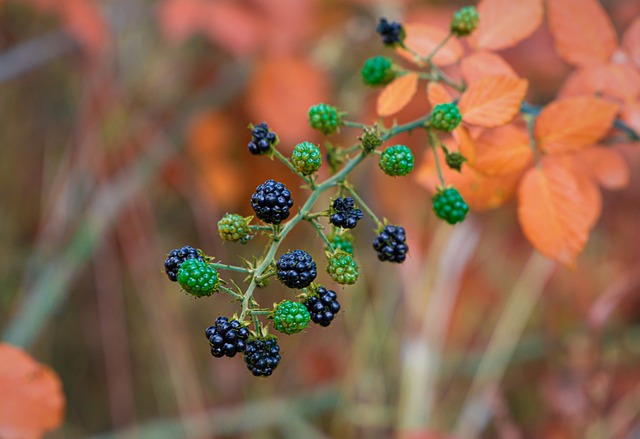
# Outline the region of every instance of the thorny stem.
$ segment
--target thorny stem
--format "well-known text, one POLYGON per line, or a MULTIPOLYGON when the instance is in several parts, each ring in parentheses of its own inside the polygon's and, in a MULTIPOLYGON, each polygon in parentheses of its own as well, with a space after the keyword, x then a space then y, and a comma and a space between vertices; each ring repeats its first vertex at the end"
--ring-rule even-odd
POLYGON ((301 178, 308 184, 313 188, 313 181, 308 177, 299 172, 294 166, 288 158, 281 153, 274 147, 272 148, 274 156, 280 160, 283 163, 293 172, 301 178))
POLYGON ((210 265, 214 267, 216 269, 232 271, 239 272, 247 274, 248 274, 252 273, 248 269, 241 267, 231 265, 227 264, 218 263, 210 262, 210 265))
POLYGON ((344 186, 357 203, 358 207, 364 210, 375 222, 378 227, 381 227, 383 224, 377 217, 370 207, 365 203, 363 199, 359 196, 355 189, 350 185, 345 184, 344 186))
POLYGON ((219 290, 232 296, 237 299, 241 299, 240 300, 244 297, 240 294, 239 294, 231 289, 220 285, 219 287, 218 285, 219 290))
POLYGON ((367 125, 357 122, 350 121, 346 120, 342 120, 341 122, 343 126, 354 128, 363 129, 367 127, 367 125))
POLYGON ((316 230, 322 239, 329 248, 331 250, 333 250, 333 247, 331 243, 325 234, 323 228, 317 220, 313 219, 305 218, 316 230))

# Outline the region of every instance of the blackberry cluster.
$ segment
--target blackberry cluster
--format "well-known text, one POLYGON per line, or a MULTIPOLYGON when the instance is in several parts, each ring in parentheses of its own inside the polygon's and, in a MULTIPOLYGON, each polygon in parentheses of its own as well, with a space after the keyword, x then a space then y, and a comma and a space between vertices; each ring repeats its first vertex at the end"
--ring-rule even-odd
POLYGON ((432 197, 433 209, 437 216, 452 225, 461 222, 466 218, 469 208, 465 201, 457 190, 456 188, 450 187, 451 188, 441 189, 432 197))
POLYGON ((322 156, 319 148, 315 144, 308 142, 303 142, 296 145, 291 156, 291 161, 297 171, 304 175, 310 175, 318 171, 322 163, 322 156))
POLYGON ((329 254, 329 263, 326 269, 333 280, 342 285, 353 284, 357 281, 359 274, 357 264, 351 255, 343 251, 337 250, 332 254, 329 254))
MULTIPOLYGON (((341 250, 353 256, 353 236, 349 234, 345 233, 337 233, 329 237, 332 248, 337 250, 341 250)), ((331 249, 327 248, 328 251, 331 251, 331 249)))
POLYGON ((337 299, 337 295, 335 291, 329 290, 323 287, 319 287, 316 293, 308 297, 304 304, 310 313, 311 321, 324 327, 328 327, 340 309, 340 305, 337 299))
POLYGON ((450 29, 456 36, 465 36, 470 34, 477 28, 479 21, 479 14, 474 6, 467 6, 461 8, 455 12, 452 18, 450 29))
POLYGON ((188 245, 186 245, 179 249, 175 249, 170 252, 164 263, 165 267, 165 271, 169 279, 175 283, 178 279, 178 270, 183 262, 189 259, 196 259, 203 261, 204 259, 202 253, 198 250, 188 245))
POLYGON ((452 103, 437 104, 432 110, 430 120, 431 127, 441 131, 450 132, 454 130, 458 126, 462 119, 462 117, 457 106, 452 103))
POLYGON ((237 353, 244 352, 249 334, 248 329, 241 324, 237 319, 229 320, 227 317, 221 316, 216 319, 215 325, 207 328, 204 334, 210 343, 212 356, 219 358, 225 356, 230 357, 234 357, 237 353))
POLYGON ((279 331, 289 335, 299 332, 307 328, 310 318, 310 313, 304 304, 287 300, 285 300, 276 306, 273 315, 274 327, 279 331))
POLYGON ((231 242, 238 242, 245 244, 251 237, 251 231, 249 227, 248 220, 237 214, 226 214, 218 223, 218 231, 221 238, 226 241, 231 242))
POLYGON ((393 71, 392 62, 389 58, 382 56, 376 56, 366 60, 361 70, 361 74, 364 84, 371 86, 378 86, 385 85, 392 81, 395 77, 395 72, 393 71))
POLYGON ((311 128, 321 131, 323 134, 328 135, 333 134, 337 132, 341 123, 341 116, 335 107, 322 103, 310 107, 308 113, 308 117, 311 128))
POLYGON ((264 122, 252 127, 252 138, 248 145, 249 152, 254 155, 261 155, 267 153, 271 148, 271 146, 276 144, 278 140, 277 134, 269 130, 268 125, 264 122))
POLYGON ((352 229, 356 227, 358 221, 363 218, 363 214, 361 210, 356 208, 354 199, 350 197, 346 197, 344 198, 337 198, 332 205, 332 214, 330 217, 330 221, 334 226, 348 229, 352 229))
POLYGON ((404 228, 396 225, 387 225, 377 237, 373 240, 373 247, 376 251, 379 260, 400 263, 404 262, 408 250, 408 246, 406 243, 406 237, 404 228))
POLYGON ((177 279, 184 290, 188 293, 198 297, 208 296, 214 293, 218 289, 219 281, 218 273, 213 266, 206 262, 198 259, 188 259, 182 263, 178 271, 177 279))
POLYGON ((310 254, 302 250, 295 250, 283 254, 276 263, 278 279, 286 286, 290 288, 299 289, 304 288, 310 285, 317 275, 317 271, 316 264, 313 260, 310 254))
POLYGON ((414 167, 414 157, 412 152, 406 145, 397 145, 386 148, 380 157, 379 164, 380 168, 389 176, 404 176, 410 173, 414 167))
POLYGON ((293 202, 290 191, 281 183, 270 179, 257 187, 255 192, 252 196, 251 201, 251 205, 258 218, 266 223, 279 224, 289 217, 290 213, 289 209, 293 206, 293 202))
POLYGON ((244 353, 245 363, 254 376, 270 376, 277 367, 281 359, 281 357, 279 353, 280 349, 277 343, 277 339, 273 336, 266 336, 264 337, 250 337, 246 345, 244 353))
POLYGON ((405 37, 405 32, 401 24, 397 22, 388 22, 388 20, 384 17, 380 19, 380 20, 376 30, 382 36, 382 40, 384 45, 389 46, 397 45, 402 43, 405 37))

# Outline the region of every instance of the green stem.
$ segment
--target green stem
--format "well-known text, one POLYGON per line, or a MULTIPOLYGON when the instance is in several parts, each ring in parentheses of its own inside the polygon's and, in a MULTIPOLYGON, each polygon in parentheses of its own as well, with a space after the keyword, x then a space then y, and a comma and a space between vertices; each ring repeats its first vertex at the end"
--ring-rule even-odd
POLYGON ((319 235, 332 252, 333 251, 333 247, 331 243, 325 234, 323 228, 319 223, 317 220, 311 219, 307 219, 310 224, 315 228, 319 235))
POLYGON ((248 227, 252 230, 261 231, 271 231, 272 229, 272 227, 270 226, 258 225, 251 225, 248 227))
POLYGON ((210 265, 214 267, 216 269, 232 271, 239 272, 247 274, 250 274, 250 270, 249 270, 245 268, 226 264, 210 262, 210 265))
POLYGON ((438 138, 436 134, 432 130, 428 130, 429 142, 433 152, 437 172, 440 182, 443 187, 445 186, 445 182, 440 164, 439 158, 437 154, 437 150, 436 148, 440 143, 438 138))
POLYGON ((250 312, 252 316, 263 315, 268 315, 272 312, 271 310, 255 309, 251 309, 250 312))
POLYGON ((449 32, 447 36, 439 43, 425 59, 425 60, 430 66, 432 63, 432 59, 437 53, 450 39, 453 36, 453 32, 449 32))
POLYGON ((275 148, 272 148, 274 156, 277 158, 283 163, 293 172, 301 178, 310 185, 314 184, 311 179, 298 171, 287 157, 286 157, 275 148))
POLYGON ((223 286, 218 286, 219 290, 232 296, 237 299, 241 299, 240 300, 244 297, 243 296, 228 288, 223 286))
POLYGON ((362 209, 375 221, 377 226, 380 227, 384 225, 378 218, 372 210, 364 201, 358 194, 355 189, 350 185, 343 185, 357 203, 358 207, 362 209))
POLYGON ((417 128, 429 127, 430 113, 415 120, 402 125, 398 125, 393 127, 387 131, 382 135, 382 140, 386 141, 395 136, 403 132, 411 131, 417 128))
POLYGON ((363 129, 368 128, 368 126, 364 124, 357 122, 350 121, 346 120, 342 120, 341 122, 343 126, 354 128, 363 129))

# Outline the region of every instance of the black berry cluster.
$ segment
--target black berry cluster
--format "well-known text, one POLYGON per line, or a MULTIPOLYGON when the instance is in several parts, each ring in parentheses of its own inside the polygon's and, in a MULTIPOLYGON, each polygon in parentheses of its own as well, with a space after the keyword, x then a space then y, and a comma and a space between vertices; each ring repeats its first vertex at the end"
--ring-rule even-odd
POLYGON ((317 276, 317 267, 310 254, 302 250, 295 250, 283 254, 276 263, 278 279, 285 285, 290 288, 299 289, 309 286, 317 276))
POLYGON ((175 249, 170 252, 164 263, 166 273, 169 279, 174 282, 177 282, 178 271, 182 263, 188 259, 196 259, 203 261, 204 259, 198 250, 188 245, 179 249, 175 249))
POLYGON ((256 155, 266 154, 270 149, 272 145, 276 144, 278 139, 277 136, 274 132, 270 131, 268 125, 264 122, 252 127, 252 139, 248 144, 248 148, 251 154, 256 155))
POLYGON ((408 251, 408 246, 406 243, 405 231, 403 227, 395 225, 387 225, 379 235, 373 240, 373 247, 377 252, 378 259, 381 261, 386 261, 398 263, 402 263, 406 259, 406 255, 408 251))
POLYGON ((214 357, 219 358, 225 356, 230 357, 234 357, 237 353, 244 352, 249 334, 248 329, 241 324, 237 319, 230 320, 226 317, 222 316, 216 319, 215 325, 206 328, 205 335, 209 341, 211 348, 211 353, 214 357))
POLYGON ((251 199, 251 205, 258 218, 266 223, 279 224, 290 216, 290 209, 293 205, 290 191, 282 183, 271 180, 267 180, 266 182, 258 186, 251 199))
POLYGON ((270 376, 278 365, 280 361, 281 357, 279 353, 280 349, 277 340, 274 336, 250 338, 246 345, 244 353, 245 363, 254 376, 270 376))
POLYGON ((384 17, 380 19, 380 20, 376 30, 382 36, 383 44, 389 46, 400 44, 404 40, 405 34, 404 30, 401 24, 397 22, 390 22, 384 17))
POLYGON ((311 320, 315 323, 325 327, 329 326, 340 309, 340 305, 337 299, 337 295, 335 291, 327 289, 323 287, 319 287, 316 293, 307 298, 307 299, 304 303, 311 315, 311 320))
POLYGON ((356 227, 358 221, 363 218, 363 212, 359 209, 355 208, 355 202, 353 198, 349 197, 337 198, 332 205, 332 213, 330 217, 330 221, 334 226, 348 229, 352 229, 356 227))

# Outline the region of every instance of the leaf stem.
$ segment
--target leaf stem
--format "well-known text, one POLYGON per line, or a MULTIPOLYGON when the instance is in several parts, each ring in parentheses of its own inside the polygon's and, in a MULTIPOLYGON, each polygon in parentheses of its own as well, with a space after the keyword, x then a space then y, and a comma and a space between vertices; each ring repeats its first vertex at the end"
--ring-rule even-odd
POLYGON ((240 267, 227 264, 210 262, 210 265, 214 267, 216 269, 232 271, 248 274, 252 273, 247 269, 243 267, 240 267))

